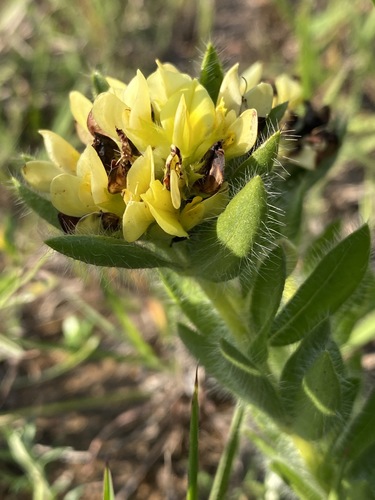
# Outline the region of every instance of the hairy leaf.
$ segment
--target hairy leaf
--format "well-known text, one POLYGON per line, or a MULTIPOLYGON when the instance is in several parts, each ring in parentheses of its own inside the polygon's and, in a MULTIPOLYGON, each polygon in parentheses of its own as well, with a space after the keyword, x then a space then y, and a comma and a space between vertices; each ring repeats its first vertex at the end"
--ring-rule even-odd
POLYGON ((214 46, 210 42, 207 46, 206 51, 204 55, 201 67, 201 71, 199 79, 200 83, 205 87, 213 102, 216 104, 217 98, 219 94, 220 88, 224 75, 222 65, 216 50, 214 46))
POLYGON ((258 175, 247 183, 234 197, 229 203, 224 211, 219 216, 217 222, 217 237, 227 250, 239 258, 245 257, 250 251, 259 235, 263 223, 267 215, 267 194, 262 180, 258 175))
POLYGON ((45 243, 55 250, 67 256, 80 261, 98 266, 117 267, 131 269, 166 267, 177 268, 177 265, 164 259, 150 249, 135 243, 128 243, 123 240, 104 236, 74 235, 66 235, 48 239, 45 243))
POLYGON ((278 246, 271 251, 260 265, 251 294, 251 304, 250 311, 252 327, 257 335, 266 334, 277 312, 281 299, 284 287, 286 272, 285 256, 282 248, 278 246))
POLYGON ((281 133, 278 131, 274 133, 263 143, 245 160, 238 166, 230 176, 231 179, 236 179, 247 178, 251 175, 257 174, 258 175, 269 173, 273 170, 277 156, 281 133))
POLYGON ((58 218, 58 213, 57 209, 53 206, 51 202, 15 179, 13 179, 13 183, 17 190, 19 196, 26 205, 35 212, 42 218, 50 224, 55 227, 61 229, 61 227, 58 218))
POLYGON ((364 225, 346 238, 330 251, 320 262, 316 268, 301 286, 296 293, 277 316, 272 326, 270 342, 273 345, 286 345, 299 340, 326 316, 334 312, 350 297, 361 281, 367 269, 370 251, 370 234, 368 226, 364 225))
POLYGON ((236 395, 245 400, 255 405, 263 411, 269 414, 275 421, 284 422, 285 417, 281 400, 275 388, 268 378, 251 365, 251 361, 247 360, 235 347, 222 340, 222 352, 217 344, 206 337, 197 333, 184 325, 179 324, 179 334, 183 342, 194 356, 223 387, 230 390, 236 395), (221 353, 225 351, 225 356, 221 353))

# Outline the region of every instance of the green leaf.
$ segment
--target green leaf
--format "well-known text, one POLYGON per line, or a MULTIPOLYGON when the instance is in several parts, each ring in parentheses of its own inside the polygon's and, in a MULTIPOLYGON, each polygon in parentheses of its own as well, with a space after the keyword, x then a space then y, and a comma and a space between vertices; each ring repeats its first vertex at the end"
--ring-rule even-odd
POLYGON ((273 169, 277 156, 281 132, 277 131, 264 142, 243 162, 235 169, 233 173, 229 175, 229 178, 237 180, 244 178, 249 178, 249 176, 255 174, 260 175, 270 173, 273 169))
POLYGON ((375 277, 369 268, 362 281, 355 291, 350 300, 337 312, 333 318, 333 325, 334 337, 340 345, 345 345, 345 347, 359 347, 365 343, 370 341, 375 337, 374 324, 371 320, 364 321, 367 316, 371 318, 371 314, 375 309, 375 277))
POLYGON ((248 402, 256 406, 261 410, 267 413, 275 420, 280 422, 284 422, 284 413, 280 398, 276 390, 268 378, 256 369, 247 358, 242 355, 232 346, 223 340, 221 345, 223 350, 219 351, 217 343, 204 336, 199 334, 184 325, 179 324, 179 335, 184 343, 193 355, 222 386, 231 391, 239 397, 248 402), (225 356, 221 353, 225 351, 225 356))
POLYGON ((66 235, 48 239, 45 243, 55 250, 67 256, 80 261, 98 266, 117 267, 131 269, 165 267, 178 268, 177 265, 164 259, 148 248, 135 243, 128 243, 121 239, 102 236, 76 235, 66 235))
POLYGON ((281 238, 277 240, 278 245, 280 245, 283 250, 285 256, 286 266, 286 276, 288 276, 293 272, 297 265, 299 258, 297 249, 295 245, 289 240, 285 238, 281 238))
POLYGON ((106 466, 104 471, 103 486, 103 500, 115 500, 115 498, 112 480, 111 473, 108 466, 106 466))
POLYGON ((373 390, 367 399, 360 412, 353 421, 345 434, 336 446, 336 453, 340 456, 345 455, 345 461, 350 460, 355 460, 369 448, 373 446, 375 442, 375 427, 374 423, 375 407, 375 390, 373 390))
POLYGON ((267 334, 270 327, 279 307, 284 287, 286 275, 286 269, 285 256, 283 250, 280 246, 276 246, 267 256, 260 265, 251 294, 251 304, 250 308, 251 326, 257 335, 267 334))
POLYGON ((328 351, 323 351, 306 372, 303 378, 301 387, 296 396, 296 417, 293 423, 293 431, 305 439, 312 440, 320 439, 327 432, 338 422, 342 406, 342 399, 341 388, 339 378, 334 366, 330 355, 328 351))
POLYGON ((186 250, 190 263, 191 276, 198 276, 203 279, 216 282, 224 281, 232 279, 239 275, 241 268, 241 259, 228 250, 218 239, 216 228, 217 220, 209 221, 197 227, 186 242, 186 250))
POLYGON ((17 191, 18 195, 27 206, 35 212, 42 218, 50 224, 56 228, 61 229, 61 227, 58 218, 58 213, 57 209, 53 206, 51 202, 26 186, 17 180, 18 179, 13 178, 13 183, 17 191))
POLYGON ((298 236, 301 226, 303 214, 303 205, 306 198, 306 193, 311 185, 306 178, 308 172, 299 166, 297 172, 292 172, 288 178, 282 181, 282 185, 276 185, 276 189, 283 193, 283 197, 280 201, 280 207, 284 214, 284 218, 288 223, 281 229, 284 236, 294 241, 298 236))
POLYGON ((342 498, 355 498, 355 500, 366 500, 375 499, 375 477, 374 473, 375 453, 375 443, 365 449, 349 466, 347 470, 345 484, 346 482, 351 490, 342 498))
POLYGON ((226 327, 221 317, 217 314, 216 310, 198 285, 196 281, 182 276, 167 269, 162 269, 159 273, 169 295, 178 305, 182 311, 192 324, 200 331, 205 332, 206 335, 214 336, 222 334, 226 331, 226 327))
POLYGON ((323 415, 334 416, 341 411, 341 390, 340 383, 331 358, 329 352, 325 350, 319 357, 305 375, 302 384, 305 393, 314 405, 323 415))
POLYGON ((312 273, 301 286, 296 293, 277 316, 272 326, 270 341, 271 345, 287 345, 299 340, 326 316, 333 313, 350 297, 361 281, 366 272, 369 260, 371 240, 368 226, 364 225, 341 242, 324 257, 312 273))
POLYGON ((250 313, 250 329, 253 333, 254 339, 250 347, 249 353, 252 360, 257 364, 266 362, 268 355, 268 335, 270 327, 279 307, 283 292, 286 275, 286 267, 285 256, 282 248, 278 245, 270 252, 260 265, 254 280, 254 285, 251 292, 250 313))
POLYGON ((279 124, 282 119, 283 118, 288 107, 288 103, 287 101, 285 102, 280 104, 273 108, 272 109, 268 115, 266 121, 265 126, 262 128, 268 133, 273 133, 274 131, 279 129, 279 124))
POLYGON ((300 473, 296 467, 291 467, 283 461, 279 460, 273 460, 270 465, 271 470, 278 474, 292 489, 301 499, 318 500, 325 500, 327 497, 325 492, 321 491, 318 485, 314 484, 313 479, 306 475, 306 473, 300 473))
POLYGON ((243 258, 249 253, 258 237, 267 214, 267 194, 261 176, 257 176, 252 179, 237 193, 217 219, 217 237, 225 247, 233 254, 238 257, 243 258))
POLYGON ((303 339, 298 348, 289 358, 285 365, 280 378, 280 391, 287 414, 290 419, 289 424, 293 431, 306 439, 316 439, 334 426, 335 432, 340 432, 350 414, 358 389, 358 380, 346 377, 345 368, 340 352, 336 344, 331 340, 329 322, 323 321, 303 339), (316 394, 319 390, 319 379, 326 393, 321 397, 316 394), (329 368, 324 367, 325 362, 329 368), (329 356, 329 362, 325 357, 329 356), (329 401, 325 402, 325 396, 329 401), (323 374, 326 368, 327 373, 323 374))
POLYGON ((188 483, 187 500, 198 500, 198 482, 199 460, 199 411, 198 388, 198 368, 196 374, 193 397, 192 400, 189 439, 189 455, 188 478, 188 483))
POLYGON ((303 261, 303 269, 306 274, 310 273, 315 267, 319 261, 325 254, 337 244, 339 237, 342 225, 340 220, 336 220, 327 227, 325 229, 312 243, 307 250, 304 256, 303 261))
POLYGON ((219 94, 221 84, 223 80, 224 75, 222 65, 217 52, 214 46, 210 42, 207 46, 206 51, 204 55, 201 67, 201 71, 199 79, 200 83, 205 87, 215 105, 219 94))
POLYGON ((348 347, 351 349, 357 349, 361 347, 374 340, 375 334, 375 310, 374 310, 362 318, 354 328, 351 333, 346 345, 348 347))
POLYGON ((233 365, 240 369, 240 370, 256 377, 262 377, 262 374, 255 364, 254 364, 244 355, 235 347, 224 339, 221 339, 220 344, 220 349, 223 356, 233 365))
POLYGON ((290 356, 285 365, 280 378, 280 391, 286 410, 287 415, 293 420, 296 416, 297 412, 296 403, 297 399, 297 395, 302 386, 302 381, 306 371, 310 368, 317 358, 327 347, 330 336, 330 326, 328 321, 323 321, 318 325, 304 338, 295 352, 290 356))

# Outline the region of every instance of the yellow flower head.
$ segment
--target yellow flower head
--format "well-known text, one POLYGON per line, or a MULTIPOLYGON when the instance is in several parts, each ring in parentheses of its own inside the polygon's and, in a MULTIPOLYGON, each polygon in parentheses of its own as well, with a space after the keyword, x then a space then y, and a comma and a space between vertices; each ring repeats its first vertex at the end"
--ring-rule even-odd
POLYGON ((257 133, 257 113, 254 108, 242 110, 242 98, 237 66, 233 67, 224 78, 218 101, 214 103, 206 89, 198 80, 178 71, 175 66, 158 62, 156 71, 147 78, 139 70, 128 84, 107 77, 109 89, 97 96, 93 103, 78 92, 70 93, 70 104, 78 135, 86 147, 81 154, 60 137, 52 132, 42 131, 50 162, 28 162, 24 169, 24 177, 34 188, 48 194, 52 203, 63 215, 80 218, 89 214, 111 213, 122 218, 124 239, 130 242, 140 239, 152 224, 157 224, 162 231, 172 237, 188 237, 188 231, 205 219, 220 214, 228 201, 228 188, 225 179, 225 163, 231 159, 246 154, 255 144, 257 133))

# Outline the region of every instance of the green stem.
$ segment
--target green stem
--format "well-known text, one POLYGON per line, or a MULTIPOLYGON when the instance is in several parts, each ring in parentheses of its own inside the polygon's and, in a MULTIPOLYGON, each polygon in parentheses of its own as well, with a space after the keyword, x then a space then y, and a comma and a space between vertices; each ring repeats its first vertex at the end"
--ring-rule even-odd
POLYGON ((197 280, 200 286, 215 308, 237 341, 242 342, 249 337, 249 333, 247 329, 247 323, 244 319, 240 306, 242 305, 242 299, 237 295, 233 289, 229 289, 227 284, 220 284, 203 280, 197 280), (235 301, 231 298, 235 293, 235 301))

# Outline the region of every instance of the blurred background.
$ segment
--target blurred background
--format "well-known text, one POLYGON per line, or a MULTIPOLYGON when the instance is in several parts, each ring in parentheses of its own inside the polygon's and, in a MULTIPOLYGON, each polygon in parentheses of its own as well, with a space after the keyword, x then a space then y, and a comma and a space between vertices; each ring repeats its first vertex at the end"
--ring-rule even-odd
MULTIPOLYGON (((39 129, 52 129, 78 147, 68 104, 68 91, 76 89, 91 97, 90 75, 94 69, 127 82, 139 67, 145 75, 155 70, 155 59, 173 63, 182 70, 198 76, 201 57, 208 39, 215 43, 227 68, 239 61, 242 70, 257 60, 263 61, 266 78, 285 72, 300 76, 306 98, 332 106, 333 113, 348 120, 347 138, 335 166, 306 199, 308 228, 313 232, 322 229, 320 224, 341 217, 352 229, 375 212, 375 8, 370 0, 124 0, 65 2, 54 0, 2 0, 0 8, 0 455, 0 499, 101 498, 103 466, 109 461, 119 498, 153 499, 185 497, 189 414, 195 367, 174 336, 174 314, 152 274, 90 269, 49 252, 42 242, 51 230, 17 201, 12 192, 10 178, 22 165, 21 155, 44 155, 39 129)), ((216 389, 214 383, 202 373, 201 458, 202 484, 208 484, 218 462, 233 407, 230 397, 216 389)), ((262 498, 262 472, 259 459, 252 449, 244 446, 233 481, 233 498, 262 498)))

